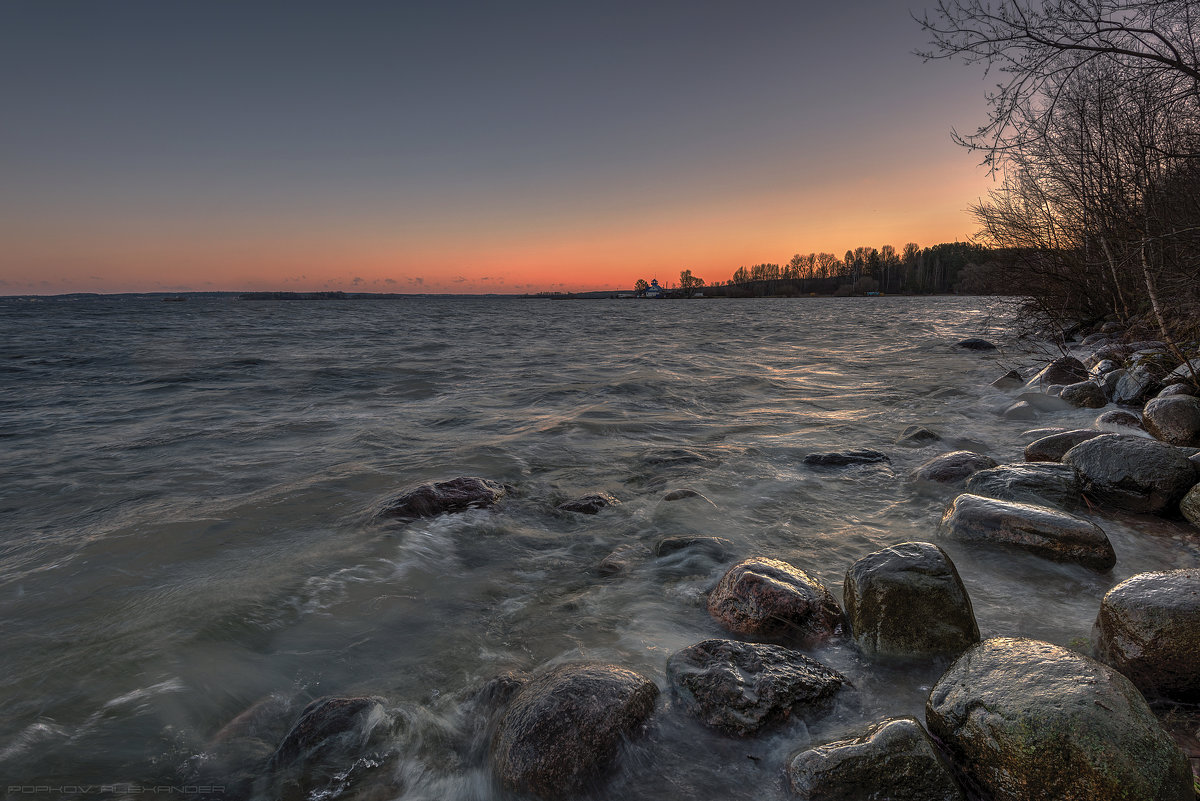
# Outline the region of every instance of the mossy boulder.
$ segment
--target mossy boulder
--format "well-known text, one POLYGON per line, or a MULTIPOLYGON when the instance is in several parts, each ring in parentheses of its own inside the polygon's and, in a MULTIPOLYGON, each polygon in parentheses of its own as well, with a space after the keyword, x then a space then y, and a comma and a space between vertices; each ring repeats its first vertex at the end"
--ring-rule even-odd
POLYGON ((551 800, 578 793, 591 783, 600 779, 616 758, 622 739, 638 730, 654 710, 658 690, 654 682, 638 673, 615 665, 586 663, 561 665, 529 681, 516 694, 501 719, 492 744, 492 766, 503 787, 551 800))
POLYGON ((1188 703, 1200 703, 1200 569, 1193 568, 1137 574, 1114 587, 1103 597, 1093 632, 1097 658, 1125 675, 1149 698, 1162 698, 1188 703))
POLYGON ((806 720, 823 714, 831 708, 834 698, 849 683, 842 674, 799 652, 782 646, 740 642, 724 639, 709 639, 674 653, 667 661, 667 680, 683 708, 706 725, 728 734, 744 736, 797 715, 806 720))
POLYGON ((1193 801, 1192 775, 1185 755, 1160 725, 1137 688, 1119 673, 1081 654, 1048 643, 1025 639, 998 638, 982 642, 959 657, 936 683, 926 704, 926 721, 931 733, 947 747, 955 764, 993 801, 1193 801))
POLYGON ((802 646, 810 646, 845 634, 845 618, 835 598, 819 579, 783 561, 757 557, 744 560, 736 564, 725 573, 709 596, 707 607, 711 616, 729 630, 738 634, 802 646))
POLYGON ((979 632, 969 597, 949 556, 939 547, 931 543, 907 542, 865 556, 853 564, 846 573, 843 596, 852 636, 866 654, 904 657, 955 656, 979 640, 979 632))
POLYGON ((966 801, 966 797, 956 781, 946 761, 920 723, 910 716, 885 720, 871 727, 859 736, 829 743, 797 753, 790 760, 787 768, 790 790, 802 801, 966 801))

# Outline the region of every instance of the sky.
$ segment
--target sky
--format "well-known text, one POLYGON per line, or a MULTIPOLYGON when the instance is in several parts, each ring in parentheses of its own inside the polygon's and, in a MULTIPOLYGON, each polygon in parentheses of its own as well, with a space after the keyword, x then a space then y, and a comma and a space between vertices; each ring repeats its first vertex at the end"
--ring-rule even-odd
POLYGON ((739 265, 787 261, 792 254, 969 239, 976 228, 967 210, 992 185, 977 157, 951 142, 951 129, 972 130, 984 120, 987 81, 979 70, 913 55, 927 40, 912 17, 923 5, 879 0, 832 2, 499 2, 156 0, 0 0, 0 294, 92 292, 252 290, 423 292, 540 292, 631 287, 638 278, 676 281, 683 268, 708 281, 727 280, 739 265))

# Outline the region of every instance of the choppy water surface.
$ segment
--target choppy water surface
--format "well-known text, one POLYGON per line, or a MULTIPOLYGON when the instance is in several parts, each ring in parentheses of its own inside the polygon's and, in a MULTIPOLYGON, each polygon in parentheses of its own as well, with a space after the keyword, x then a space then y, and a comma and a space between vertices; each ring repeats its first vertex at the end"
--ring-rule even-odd
MULTIPOLYGON (((498 673, 587 658, 626 664, 662 681, 669 653, 722 632, 704 610, 703 595, 724 569, 712 561, 646 558, 625 575, 602 578, 594 566, 616 547, 689 532, 727 537, 742 554, 782 558, 819 575, 840 598, 843 573, 861 555, 906 540, 929 540, 950 495, 919 494, 904 478, 911 468, 940 451, 964 445, 1003 461, 1020 461, 1024 426, 996 416, 1006 397, 987 383, 1021 358, 974 354, 949 347, 964 335, 996 334, 986 300, 880 298, 685 302, 468 300, 255 303, 213 299, 168 305, 143 298, 0 304, 0 440, 4 451, 0 572, 0 776, 6 784, 178 784, 192 776, 214 732, 253 703, 274 693, 297 702, 328 694, 382 695, 400 720, 388 761, 356 768, 403 798, 500 799, 481 752, 453 747, 463 693, 498 673), (485 476, 517 488, 502 508, 404 524, 375 522, 369 513, 380 500, 405 485, 463 474, 485 476), (815 471, 800 462, 809 452, 849 447, 887 450, 892 464, 815 471), (603 489, 624 502, 594 517, 555 513, 556 502, 603 489), (913 451, 892 444, 901 429, 915 422, 942 432, 947 442, 913 451), (664 492, 685 486, 711 499, 663 503, 664 492)), ((630 746, 598 798, 783 798, 782 766, 790 751, 895 713, 919 716, 938 667, 869 664, 844 646, 813 654, 848 674, 860 689, 861 704, 808 727, 798 720, 766 736, 741 741, 708 733, 662 698, 648 734, 630 746)), ((1109 575, 946 542, 971 595, 983 636, 1020 634, 1066 644, 1087 638, 1103 591, 1137 571, 1196 564, 1196 542, 1176 523, 1096 516, 1115 543, 1119 564, 1109 575)), ((1045 415, 1046 425, 1085 425, 1097 412, 1082 410, 1045 415)))

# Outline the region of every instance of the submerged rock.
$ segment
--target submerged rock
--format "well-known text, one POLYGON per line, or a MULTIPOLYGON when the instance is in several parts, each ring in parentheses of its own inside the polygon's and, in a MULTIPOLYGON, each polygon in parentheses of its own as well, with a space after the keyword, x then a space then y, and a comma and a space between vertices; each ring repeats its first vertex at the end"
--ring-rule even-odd
POLYGON ((1073 508, 1082 503, 1082 484, 1080 476, 1072 466, 1055 463, 1039 462, 1023 464, 1007 464, 979 472, 968 478, 964 488, 967 493, 1009 501, 1041 504, 1058 507, 1073 508))
POLYGON ((1163 698, 1186 703, 1200 702, 1200 568, 1138 574, 1112 588, 1103 598, 1093 632, 1096 657, 1128 677, 1147 698, 1163 698))
POLYGON ((705 496, 698 492, 689 488, 682 488, 666 492, 662 497, 662 501, 667 502, 671 502, 693 498, 698 498, 708 500, 705 496))
POLYGON ((553 800, 578 792, 612 765, 622 738, 634 733, 653 712, 658 691, 653 681, 633 671, 613 665, 588 663, 561 665, 529 681, 516 695, 502 718, 493 741, 492 762, 495 773, 505 788, 553 800))
POLYGON ((969 451, 953 451, 932 458, 915 469, 910 476, 915 480, 947 484, 960 483, 979 470, 995 467, 997 463, 990 457, 969 451))
POLYGON ((1022 400, 1013 403, 1003 410, 1002 415, 1005 419, 1017 421, 1029 421, 1037 418, 1037 411, 1031 404, 1026 401, 1022 400))
POLYGON ((1078 429, 1051 435, 1038 439, 1026 446, 1024 453, 1025 459, 1030 462, 1059 462, 1065 453, 1077 444, 1105 433, 1094 429, 1078 429))
POLYGON ((1074 447, 1064 455, 1062 461, 1078 470, 1084 480, 1084 489, 1100 501, 1132 511, 1161 514, 1170 512, 1196 481, 1195 468, 1175 446, 1137 436, 1112 434, 1093 438, 1074 447))
POLYGON ((846 573, 843 597, 852 636, 865 653, 904 657, 955 655, 980 639, 970 600, 952 561, 942 549, 931 543, 909 542, 893 546, 860 558, 846 573))
POLYGON ((833 742, 800 752, 791 758, 787 770, 791 792, 804 801, 967 801, 948 765, 921 724, 911 717, 885 719, 857 737, 833 742))
POLYGON ((1112 568, 1116 560, 1115 553, 1104 531, 1093 522, 1048 507, 998 500, 970 494, 963 494, 956 498, 944 515, 938 530, 941 536, 964 542, 977 542, 1018 547, 1054 561, 1077 563, 1094 570, 1105 571, 1112 568))
POLYGON ((1200 399, 1187 395, 1175 395, 1150 400, 1143 409, 1143 422, 1146 429, 1159 440, 1176 445, 1200 445, 1200 399))
POLYGON ((620 505, 620 501, 612 495, 606 492, 598 492, 570 500, 559 504, 556 508, 560 510, 584 514, 593 515, 610 506, 620 505))
POLYGON ((1072 408, 1070 404, 1057 396, 1044 392, 1024 392, 1017 396, 1017 401, 1027 403, 1037 411, 1042 412, 1047 412, 1060 411, 1072 408))
POLYGON ((1084 381, 1065 386, 1059 394, 1060 398, 1072 406, 1086 408, 1101 408, 1107 405, 1108 401, 1105 391, 1099 384, 1091 381, 1084 381))
POLYGON ((646 546, 639 544, 627 544, 619 546, 597 564, 595 570, 599 575, 608 577, 622 574, 628 571, 638 562, 650 555, 650 551, 646 546))
POLYGON ((957 342, 955 346, 964 349, 976 351, 993 351, 997 350, 997 346, 989 341, 979 338, 968 338, 957 342))
POLYGON ((991 384, 992 387, 1003 390, 1014 389, 1023 386, 1024 381, 1020 373, 1015 370, 1010 370, 1004 375, 995 380, 991 384))
POLYGON ((845 620, 841 609, 828 589, 816 578, 785 562, 766 558, 751 558, 739 562, 726 572, 708 598, 708 611, 713 618, 731 631, 739 634, 793 642, 805 647, 845 634, 845 620))
POLYGON ((769 725, 781 722, 794 715, 807 719, 828 711, 836 694, 848 683, 844 676, 819 662, 791 649, 775 645, 747 643, 723 639, 709 639, 675 653, 668 659, 666 673, 668 681, 686 711, 707 725, 726 733, 742 736, 752 734, 769 725))
POLYGON ((1125 410, 1110 410, 1099 415, 1094 422, 1095 427, 1106 431, 1119 432, 1123 429, 1144 430, 1140 416, 1125 410))
POLYGON ((655 546, 655 555, 660 558, 666 557, 685 551, 706 556, 715 561, 720 562, 730 557, 734 552, 734 544, 729 540, 721 537, 709 536, 697 536, 680 535, 663 538, 655 546))
POLYGON ((866 464, 891 461, 885 453, 870 449, 858 449, 838 452, 815 453, 804 456, 803 463, 810 466, 837 467, 858 464, 866 464))
POLYGON ((1083 655, 1041 641, 1003 638, 987 640, 965 652, 938 681, 927 700, 926 718, 930 731, 949 749, 957 766, 993 801, 1098 801, 1102 799, 1194 801, 1188 760, 1161 727, 1138 690, 1121 674, 1083 655))
POLYGON ((328 697, 315 700, 307 706, 271 757, 269 768, 274 774, 273 779, 282 796, 306 795, 325 785, 349 769, 379 742, 389 725, 384 699, 375 697, 328 697))
POLYGON ((386 502, 380 516, 411 519, 436 516, 445 513, 459 512, 475 508, 489 508, 506 495, 505 485, 484 478, 464 476, 441 482, 424 483, 402 492, 386 502))
POLYGON ((1087 380, 1088 376, 1087 367, 1078 359, 1069 356, 1065 356, 1054 360, 1039 372, 1028 382, 1026 386, 1043 386, 1053 384, 1060 384, 1067 385, 1087 380))
POLYGON ((895 444, 907 447, 920 447, 943 439, 939 434, 925 427, 916 425, 912 425, 905 428, 897 440, 895 444))

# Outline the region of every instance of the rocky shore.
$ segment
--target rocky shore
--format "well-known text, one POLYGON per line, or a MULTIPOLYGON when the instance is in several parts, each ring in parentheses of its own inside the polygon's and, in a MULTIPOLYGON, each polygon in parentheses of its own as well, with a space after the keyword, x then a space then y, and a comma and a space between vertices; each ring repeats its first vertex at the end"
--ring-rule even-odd
MULTIPOLYGON (((872 799, 899 801, 1095 801, 1106 799, 1193 801, 1200 789, 1200 568, 1139 573, 1095 598, 1096 618, 1085 648, 1027 639, 1019 630, 983 640, 964 581, 944 545, 991 553, 1020 552, 1092 575, 1109 573, 1119 561, 1104 527, 1112 515, 1150 515, 1178 519, 1200 529, 1200 396, 1188 365, 1177 364, 1160 341, 1125 342, 1112 324, 1083 337, 1072 355, 1002 374, 993 385, 1010 399, 996 414, 1028 430, 1023 462, 1000 464, 985 454, 951 447, 939 433, 919 426, 893 432, 882 448, 923 448, 930 456, 907 477, 914 491, 932 488, 949 496, 943 518, 930 524, 931 542, 901 542, 846 564, 841 600, 807 567, 767 556, 738 553, 729 540, 699 534, 619 547, 596 565, 590 581, 615 581, 640 562, 697 560, 722 569, 702 608, 724 634, 666 654, 659 674, 615 664, 573 661, 542 665, 527 675, 503 674, 464 697, 457 727, 446 734, 463 766, 484 766, 490 783, 519 797, 558 799, 584 797, 602 785, 638 739, 666 718, 683 717, 736 741, 748 741, 793 720, 814 721, 855 700, 858 685, 897 660, 943 670, 928 692, 923 721, 907 716, 881 717, 841 740, 799 744, 782 763, 760 765, 765 781, 782 782, 791 797, 813 801, 872 799), (832 644, 855 653, 858 674, 825 665, 811 653, 832 644), (1098 416, 1089 428, 1054 427, 1057 411, 1096 408, 1098 416)), ((201 777, 227 787, 232 796, 395 798, 404 792, 404 774, 389 768, 399 756, 389 744, 422 711, 392 706, 384 697, 327 697, 303 705, 273 696, 249 708, 214 735, 201 777)), ((475 509, 501 509, 517 489, 485 478, 462 476, 408 488, 380 502, 371 518, 392 525, 475 509)), ((892 461, 883 449, 807 454, 805 470, 855 470, 892 461)), ((545 505, 557 515, 603 515, 622 500, 600 491, 545 505)), ((669 489, 661 503, 713 504, 693 489, 669 489)), ((975 338, 958 344, 980 359, 995 358, 992 343, 975 338)), ((674 464, 705 457, 679 448, 654 457, 674 464)))

